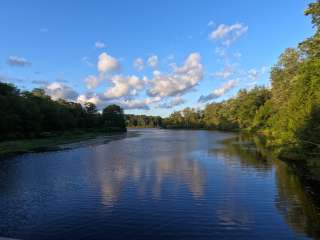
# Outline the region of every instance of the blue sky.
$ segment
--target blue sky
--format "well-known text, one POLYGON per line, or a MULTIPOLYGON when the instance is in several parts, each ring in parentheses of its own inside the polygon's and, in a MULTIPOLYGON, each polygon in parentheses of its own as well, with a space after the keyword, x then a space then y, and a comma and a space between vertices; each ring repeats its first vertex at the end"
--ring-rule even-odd
POLYGON ((240 88, 249 88, 255 85, 269 85, 269 69, 276 62, 279 55, 288 47, 293 47, 314 32, 309 18, 303 15, 303 11, 311 1, 273 0, 258 1, 254 0, 230 0, 224 1, 202 0, 124 1, 48 1, 25 1, 5 0, 0 2, 0 80, 13 83, 22 89, 43 88, 54 98, 64 98, 82 103, 89 100, 101 107, 111 103, 120 104, 130 113, 166 116, 175 110, 179 110, 187 106, 194 107, 202 107, 207 103, 224 100, 235 95, 240 88))

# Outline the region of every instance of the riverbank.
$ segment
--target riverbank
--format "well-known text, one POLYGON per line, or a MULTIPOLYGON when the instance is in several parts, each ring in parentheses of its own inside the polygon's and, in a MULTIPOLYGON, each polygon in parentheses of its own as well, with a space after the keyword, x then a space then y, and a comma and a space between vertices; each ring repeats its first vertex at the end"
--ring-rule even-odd
POLYGON ((4 157, 18 154, 34 152, 51 151, 73 148, 90 144, 95 144, 104 143, 115 139, 115 140, 123 137, 127 134, 123 132, 107 132, 109 133, 101 132, 84 132, 79 131, 73 132, 61 133, 46 137, 27 139, 14 140, 4 141, 0 142, 0 157, 4 157))

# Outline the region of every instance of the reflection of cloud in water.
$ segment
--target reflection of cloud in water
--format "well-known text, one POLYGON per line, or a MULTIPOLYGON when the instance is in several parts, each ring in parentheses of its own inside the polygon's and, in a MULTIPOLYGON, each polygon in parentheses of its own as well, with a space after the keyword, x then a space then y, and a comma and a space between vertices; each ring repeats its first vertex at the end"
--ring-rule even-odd
POLYGON ((218 219, 219 219, 219 223, 220 227, 226 230, 231 230, 235 229, 236 230, 246 230, 250 228, 248 227, 254 223, 254 222, 250 217, 245 208, 241 208, 235 203, 230 205, 230 203, 225 203, 223 207, 216 210, 216 214, 218 219))
POLYGON ((148 136, 148 132, 139 138, 134 138, 111 142, 106 145, 98 146, 92 149, 92 153, 90 156, 91 165, 90 174, 94 174, 93 179, 98 182, 101 188, 102 203, 106 206, 112 207, 119 198, 123 188, 136 188, 138 196, 143 197, 147 194, 151 194, 155 198, 159 199, 164 187, 168 184, 176 187, 169 187, 170 191, 177 191, 181 185, 185 184, 194 197, 201 197, 203 194, 203 187, 205 174, 198 161, 188 155, 197 145, 197 137, 192 138, 187 141, 184 134, 174 135, 174 132, 159 134, 162 131, 157 131, 157 135, 148 136))

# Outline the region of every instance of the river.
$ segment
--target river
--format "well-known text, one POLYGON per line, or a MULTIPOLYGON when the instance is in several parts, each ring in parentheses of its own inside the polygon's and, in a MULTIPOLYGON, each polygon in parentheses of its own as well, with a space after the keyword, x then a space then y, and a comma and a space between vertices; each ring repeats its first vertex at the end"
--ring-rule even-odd
POLYGON ((8 237, 26 239, 167 239, 320 239, 320 210, 305 191, 298 178, 286 163, 272 158, 270 154, 254 142, 239 134, 209 131, 137 129, 131 130, 112 141, 102 144, 97 144, 61 151, 25 154, 0 160, 0 237, 8 237))

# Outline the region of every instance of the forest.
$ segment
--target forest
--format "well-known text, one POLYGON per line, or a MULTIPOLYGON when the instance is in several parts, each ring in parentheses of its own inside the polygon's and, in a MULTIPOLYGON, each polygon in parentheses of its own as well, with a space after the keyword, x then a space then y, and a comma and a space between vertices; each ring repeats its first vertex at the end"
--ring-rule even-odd
POLYGON ((159 116, 155 116, 139 115, 127 114, 125 115, 126 119, 126 123, 128 127, 135 128, 158 128, 162 127, 162 118, 159 116))
POLYGON ((10 140, 26 138, 46 137, 58 132, 70 132, 79 130, 84 131, 126 131, 125 119, 123 111, 118 105, 110 105, 104 108, 100 114, 95 105, 89 102, 82 106, 78 103, 72 102, 68 102, 62 99, 55 101, 45 94, 44 90, 40 89, 35 89, 30 92, 26 91, 21 92, 15 85, 0 82, 0 140, 10 140))

